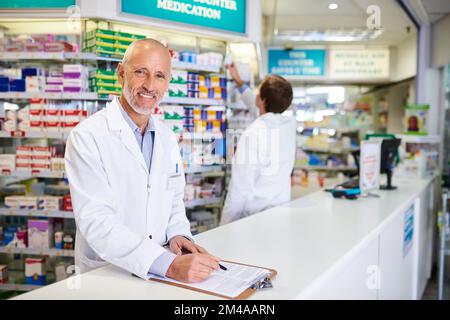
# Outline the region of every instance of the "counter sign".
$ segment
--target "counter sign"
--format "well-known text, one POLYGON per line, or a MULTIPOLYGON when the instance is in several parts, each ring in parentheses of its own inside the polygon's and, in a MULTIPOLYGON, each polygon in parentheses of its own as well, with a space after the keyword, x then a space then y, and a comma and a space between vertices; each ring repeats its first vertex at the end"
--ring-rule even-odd
POLYGON ((121 9, 123 13, 128 13, 177 22, 190 24, 191 25, 240 33, 246 33, 246 0, 148 0, 144 1, 140 0, 121 0, 121 9))
POLYGON ((269 49, 268 54, 268 59, 269 73, 288 77, 307 76, 324 76, 325 62, 325 50, 321 49, 295 49, 291 50, 281 49, 269 49))

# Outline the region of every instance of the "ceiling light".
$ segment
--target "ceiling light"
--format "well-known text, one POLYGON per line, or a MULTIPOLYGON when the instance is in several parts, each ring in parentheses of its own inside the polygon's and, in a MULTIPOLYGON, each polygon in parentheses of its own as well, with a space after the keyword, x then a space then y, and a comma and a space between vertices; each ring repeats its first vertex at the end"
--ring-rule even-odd
POLYGON ((333 3, 329 4, 328 8, 331 10, 334 10, 338 8, 338 5, 336 3, 333 3))

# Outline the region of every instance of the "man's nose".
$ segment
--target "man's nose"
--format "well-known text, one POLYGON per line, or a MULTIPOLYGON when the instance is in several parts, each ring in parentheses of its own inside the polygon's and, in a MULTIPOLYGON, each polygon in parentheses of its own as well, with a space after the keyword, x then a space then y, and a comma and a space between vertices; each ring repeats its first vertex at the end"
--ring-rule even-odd
POLYGON ((147 77, 143 84, 144 89, 146 89, 148 91, 153 91, 155 89, 154 86, 155 81, 154 80, 153 75, 151 75, 147 77))

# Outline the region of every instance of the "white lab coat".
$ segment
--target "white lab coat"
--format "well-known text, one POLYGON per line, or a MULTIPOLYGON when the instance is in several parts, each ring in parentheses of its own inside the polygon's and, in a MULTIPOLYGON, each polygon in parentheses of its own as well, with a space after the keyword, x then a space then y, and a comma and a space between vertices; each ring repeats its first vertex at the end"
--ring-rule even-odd
POLYGON ((166 250, 161 246, 176 234, 191 237, 190 225, 185 214, 184 195, 185 180, 181 157, 175 135, 167 126, 155 118, 155 137, 151 170, 150 174, 133 132, 122 116, 118 99, 114 99, 105 109, 93 115, 73 129, 68 139, 65 156, 65 164, 70 187, 77 229, 75 248, 75 264, 84 272, 103 266, 109 263, 116 265, 142 278, 146 279, 150 267, 157 257, 166 250))
MULTIPOLYGON (((290 201, 291 193, 291 174, 294 166, 296 149, 296 123, 294 118, 274 113, 266 113, 255 120, 243 133, 238 141, 235 155, 232 161, 231 178, 220 224, 225 224, 256 213, 274 206, 290 201)), ((242 99, 253 114, 258 115, 257 108, 255 104, 255 96, 248 88, 242 95, 242 99)))

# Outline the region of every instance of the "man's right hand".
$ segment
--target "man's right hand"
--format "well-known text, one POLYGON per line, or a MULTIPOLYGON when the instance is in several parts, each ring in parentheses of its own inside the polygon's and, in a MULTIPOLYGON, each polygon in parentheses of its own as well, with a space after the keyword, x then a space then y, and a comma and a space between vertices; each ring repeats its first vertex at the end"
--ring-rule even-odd
POLYGON ((244 82, 241 78, 235 64, 233 63, 231 64, 226 66, 226 67, 229 71, 231 76, 235 82, 238 87, 241 87, 244 83, 244 82))
POLYGON ((219 262, 221 259, 208 254, 200 253, 194 254, 189 254, 178 256, 174 259, 167 272, 166 276, 175 280, 183 282, 192 283, 200 282, 206 280, 211 274, 215 270, 219 270, 219 262))

